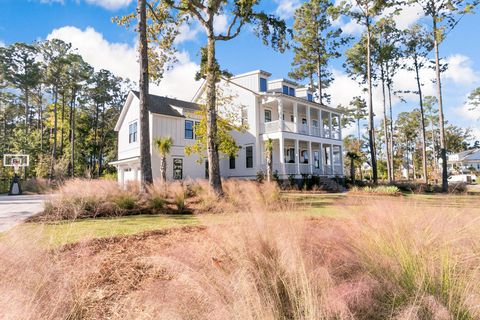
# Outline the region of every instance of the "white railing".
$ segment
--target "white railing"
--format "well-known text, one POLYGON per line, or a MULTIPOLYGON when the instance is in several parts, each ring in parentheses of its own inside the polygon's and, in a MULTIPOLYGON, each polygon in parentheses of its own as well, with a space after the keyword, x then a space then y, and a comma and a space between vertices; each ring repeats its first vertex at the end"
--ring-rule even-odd
POLYGON ((318 167, 318 168, 314 166, 313 165, 312 171, 313 175, 323 175, 323 171, 321 167, 318 167))
POLYGON ((296 174, 298 173, 297 168, 297 164, 295 163, 285 163, 284 166, 284 173, 288 175, 289 174, 296 174))
POLYGON ((342 175, 342 166, 340 165, 334 165, 333 170, 333 174, 336 175, 342 175))
POLYGON ((312 126, 310 129, 311 131, 310 133, 312 136, 321 137, 321 131, 319 127, 312 126))
POLYGON ((280 131, 280 122, 278 119, 277 121, 273 121, 264 123, 263 133, 269 133, 276 132, 280 131))
POLYGON ((303 134, 309 134, 308 125, 304 124, 298 124, 298 133, 303 134))
POLYGON ((324 168, 323 173, 323 174, 328 175, 332 175, 333 173, 333 169, 331 165, 324 165, 323 170, 324 168))
POLYGON ((309 164, 299 164, 299 168, 300 174, 311 174, 311 165, 309 164))
POLYGON ((285 121, 284 124, 284 130, 288 132, 296 132, 295 125, 295 124, 296 123, 292 122, 285 121))
MULTIPOLYGON (((340 132, 337 130, 331 130, 327 128, 316 127, 314 126, 309 126, 306 124, 302 124, 300 123, 296 124, 293 122, 287 121, 283 121, 283 130, 287 132, 297 133, 319 137, 325 138, 336 139, 340 139, 340 132)), ((262 133, 272 133, 282 131, 281 120, 276 120, 264 123, 262 129, 262 133)))

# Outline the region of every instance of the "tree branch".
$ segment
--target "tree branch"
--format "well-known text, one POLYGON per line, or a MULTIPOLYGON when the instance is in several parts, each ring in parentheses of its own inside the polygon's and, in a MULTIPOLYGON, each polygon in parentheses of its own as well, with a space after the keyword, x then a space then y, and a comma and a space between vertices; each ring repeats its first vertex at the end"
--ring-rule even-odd
POLYGON ((239 17, 240 16, 236 15, 235 16, 232 22, 229 26, 225 35, 219 35, 215 36, 215 39, 221 41, 227 41, 232 39, 236 37, 240 33, 241 29, 245 23, 246 22, 242 19, 236 29, 234 33, 232 35, 232 29, 236 23, 239 17))

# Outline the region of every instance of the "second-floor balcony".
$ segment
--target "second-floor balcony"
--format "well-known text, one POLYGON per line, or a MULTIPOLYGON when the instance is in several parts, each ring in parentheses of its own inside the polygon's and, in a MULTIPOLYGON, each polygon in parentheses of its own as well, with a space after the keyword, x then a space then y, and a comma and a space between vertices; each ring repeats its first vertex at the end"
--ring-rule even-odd
POLYGON ((335 139, 341 139, 340 131, 326 127, 322 128, 322 127, 304 124, 303 123, 297 124, 293 122, 280 120, 266 122, 262 124, 261 132, 265 134, 279 132, 287 132, 296 133, 318 137, 322 138, 335 139))
POLYGON ((297 98, 282 95, 271 97, 263 101, 260 111, 260 115, 261 133, 266 134, 280 132, 287 132, 329 139, 341 140, 341 114, 329 107, 306 101, 301 101, 297 98))

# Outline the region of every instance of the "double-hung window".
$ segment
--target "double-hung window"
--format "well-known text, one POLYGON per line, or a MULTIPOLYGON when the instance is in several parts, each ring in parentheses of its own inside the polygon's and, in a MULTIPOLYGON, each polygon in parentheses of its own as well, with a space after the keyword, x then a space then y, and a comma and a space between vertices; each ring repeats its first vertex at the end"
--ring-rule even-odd
POLYGON ((236 160, 235 155, 230 155, 229 162, 229 169, 235 169, 236 165, 235 160, 236 160))
POLYGON ((264 110, 265 123, 270 122, 272 121, 272 117, 271 110, 267 109, 264 110))
POLYGON ((246 168, 253 168, 253 146, 248 146, 245 148, 246 152, 246 168))
POLYGON ((133 143, 137 141, 137 122, 132 122, 134 123, 129 124, 129 143, 133 143))
POLYGON ((194 139, 194 121, 190 120, 185 120, 185 139, 194 139))

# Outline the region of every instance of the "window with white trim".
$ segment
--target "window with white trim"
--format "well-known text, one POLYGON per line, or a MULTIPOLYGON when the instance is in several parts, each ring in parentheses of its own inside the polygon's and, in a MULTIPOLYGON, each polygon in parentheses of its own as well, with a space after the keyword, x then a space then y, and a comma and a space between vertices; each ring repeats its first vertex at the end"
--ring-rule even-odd
POLYGON ((137 123, 136 121, 134 122, 129 124, 129 143, 135 143, 137 140, 137 123))
POLYGON ((271 110, 267 109, 265 109, 264 112, 265 123, 273 121, 272 120, 272 114, 271 110))

